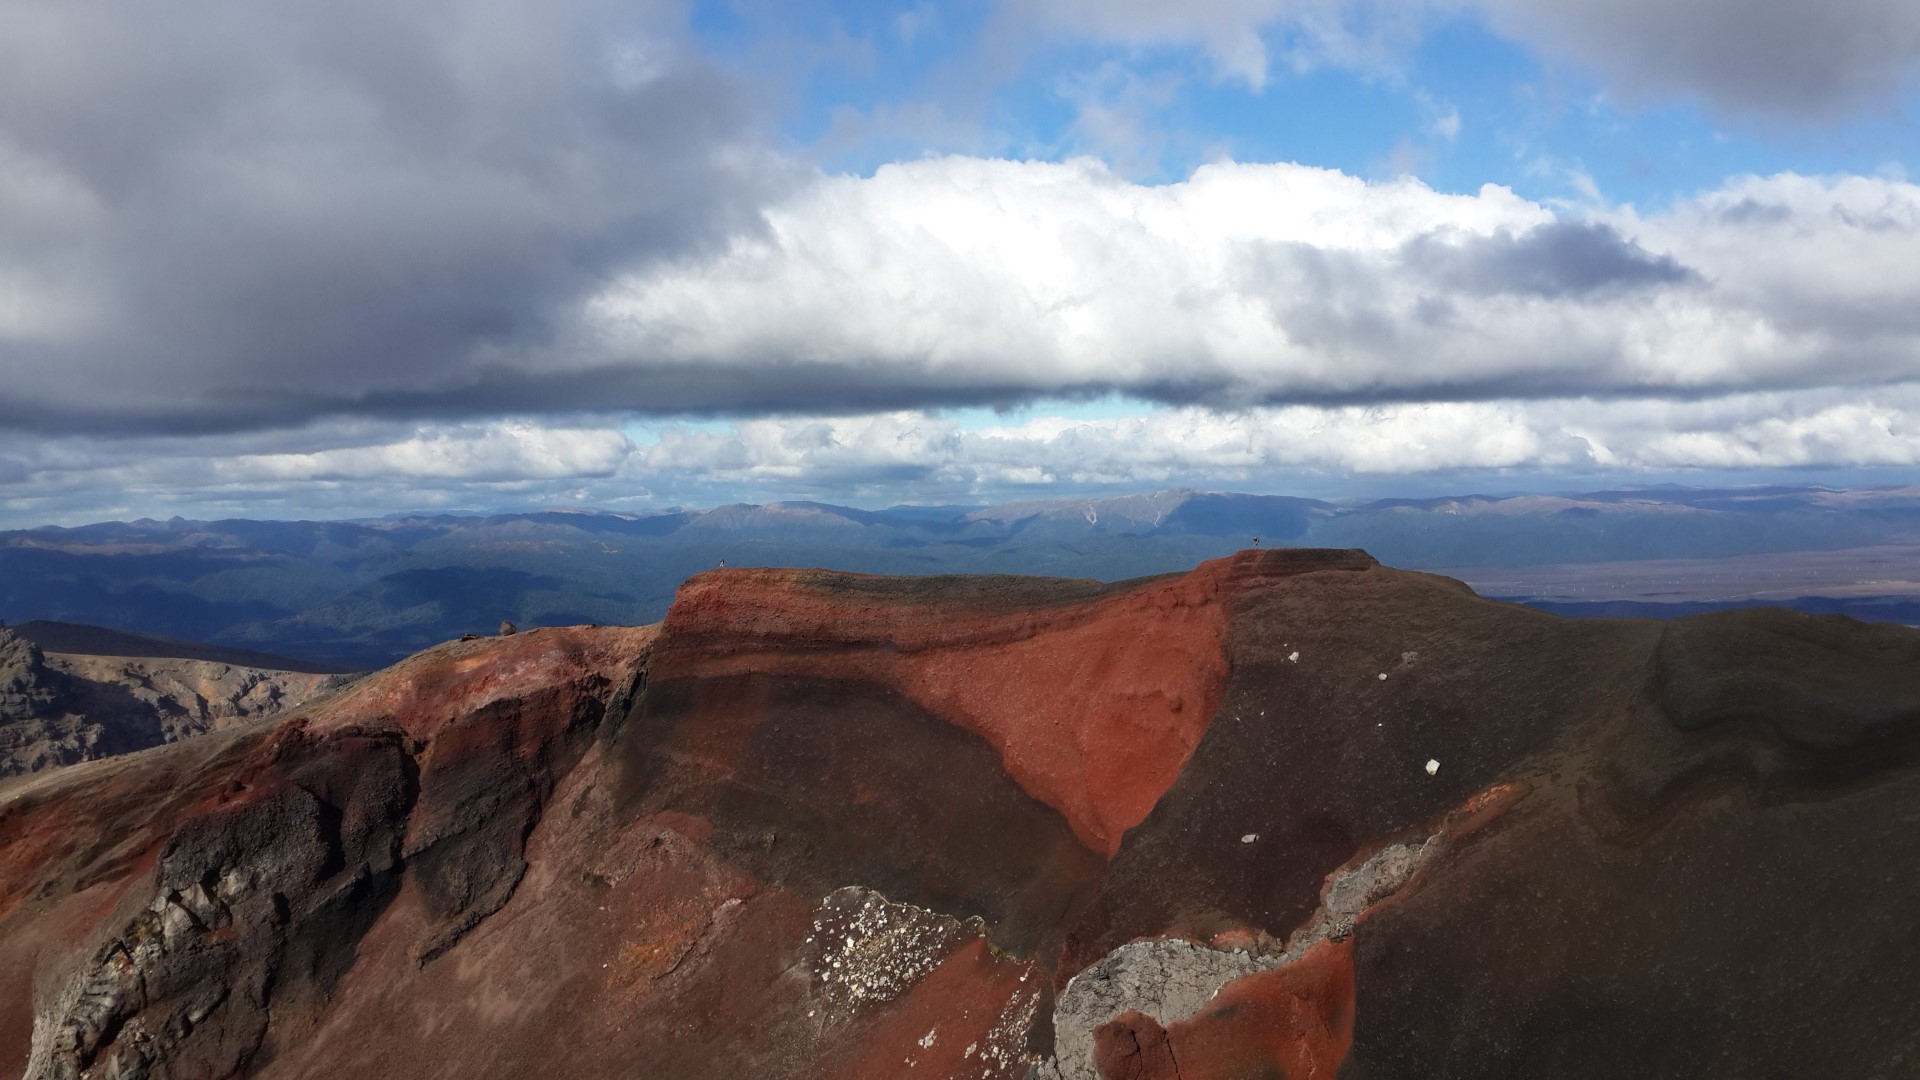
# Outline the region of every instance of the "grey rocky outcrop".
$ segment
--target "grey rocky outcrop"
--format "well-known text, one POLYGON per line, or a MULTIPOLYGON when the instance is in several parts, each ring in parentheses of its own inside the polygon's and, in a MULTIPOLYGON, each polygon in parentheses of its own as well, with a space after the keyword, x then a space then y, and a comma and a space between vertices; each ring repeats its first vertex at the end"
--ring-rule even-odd
POLYGON ((0 777, 76 762, 96 755, 105 731, 66 707, 75 694, 69 677, 48 666, 44 655, 36 644, 0 626, 0 777))
POLYGON ((0 777, 33 772, 154 746, 279 713, 346 684, 350 677, 275 671, 213 661, 164 657, 149 658, 46 653, 34 642, 0 625, 0 777))

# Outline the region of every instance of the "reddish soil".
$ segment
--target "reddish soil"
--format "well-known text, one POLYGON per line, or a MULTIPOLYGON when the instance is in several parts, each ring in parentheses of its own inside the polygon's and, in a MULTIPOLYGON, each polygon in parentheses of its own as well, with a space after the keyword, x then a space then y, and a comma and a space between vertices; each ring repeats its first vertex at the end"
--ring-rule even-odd
POLYGON ((1333 1077, 1348 1052, 1354 1029, 1354 973, 1350 941, 1320 943, 1290 965, 1227 983, 1201 1013, 1164 1029, 1151 1017, 1135 1011, 1124 1014, 1095 1031, 1095 1062, 1106 1080, 1238 1080, 1249 1077, 1333 1077))
MULTIPOLYGON (((1228 675, 1226 643, 1229 604, 1237 588, 1300 569, 1253 553, 1205 564, 1191 574, 1064 595, 1035 594, 1029 607, 1007 610, 1004 592, 875 589, 884 579, 824 572, 750 569, 709 572, 687 582, 666 620, 669 644, 658 660, 658 676, 718 679, 750 673, 881 683, 987 740, 1000 753, 1006 773, 1035 798, 1059 811, 1089 848, 1112 856, 1126 830, 1140 823, 1181 771, 1217 709, 1228 675)), ((732 711, 736 703, 713 701, 714 712, 732 711)))
MULTIPOLYGON (((1226 677, 1223 567, 1215 565, 1202 572, 1008 616, 933 597, 918 603, 875 597, 852 603, 806 572, 745 570, 710 573, 690 581, 669 616, 670 634, 708 643, 697 656, 673 650, 660 658, 660 677, 723 678, 744 673, 785 674, 884 684, 985 739, 1000 753, 1007 774, 1035 798, 1061 812, 1088 847, 1111 856, 1125 831, 1142 820, 1196 747, 1218 702, 1226 677)), ((738 708, 734 702, 715 700, 715 712, 738 708)))

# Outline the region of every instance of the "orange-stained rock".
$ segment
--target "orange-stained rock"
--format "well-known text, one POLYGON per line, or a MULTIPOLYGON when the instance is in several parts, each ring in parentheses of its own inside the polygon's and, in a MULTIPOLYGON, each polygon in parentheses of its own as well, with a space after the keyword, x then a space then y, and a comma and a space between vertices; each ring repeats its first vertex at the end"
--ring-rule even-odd
MULTIPOLYGON (((868 681, 893 686, 922 706, 987 739, 1000 753, 1008 774, 1036 798, 1061 812, 1088 847, 1111 855, 1125 829, 1141 820, 1190 755, 1208 721, 1225 680, 1224 614, 1217 580, 1196 575, 1029 610, 993 611, 982 597, 933 597, 921 604, 845 591, 845 576, 788 571, 730 570, 705 574, 687 583, 669 616, 669 641, 701 641, 702 650, 669 649, 659 658, 656 676, 717 678, 754 673, 868 681)), ((711 700, 714 714, 738 711, 740 703, 711 700)))
POLYGON ((1354 1032, 1354 974, 1351 943, 1324 941, 1289 965, 1229 982, 1199 1014, 1163 1028, 1151 1017, 1132 1011, 1095 1030, 1095 1063, 1105 1080, 1238 1080, 1245 1077, 1332 1078, 1347 1054, 1354 1032))
POLYGON ((1180 1072, 1164 1029, 1152 1016, 1130 1009, 1094 1030, 1094 1063, 1101 1076, 1109 1080, 1179 1080, 1180 1072))
MULTIPOLYGON (((1225 688, 1228 605, 1235 591, 1261 580, 1319 569, 1373 565, 1364 555, 1301 562, 1280 553, 1249 553, 1204 564, 1192 573, 1108 587, 1091 582, 1047 582, 1044 592, 1030 579, 926 579, 907 589, 888 579, 820 571, 741 569, 702 573, 683 586, 667 619, 653 674, 659 679, 778 675, 874 682, 896 688, 918 704, 985 738, 1001 754, 1006 772, 1037 799, 1061 812, 1088 847, 1111 856, 1126 830, 1140 823, 1179 773, 1206 731, 1225 688)), ((749 702, 710 697, 701 722, 711 726, 736 723, 749 702)))
POLYGON ((1011 1080, 1026 1075, 1028 1064, 1023 1055, 1026 1033, 1035 1015, 1043 981, 1034 965, 995 955, 983 939, 975 938, 962 945, 888 1009, 884 1016, 864 1033, 855 1053, 831 1067, 830 1074, 849 1077, 921 1076, 936 1077, 978 1077, 987 1080, 1011 1080))
POLYGON ((965 647, 897 653, 892 675, 910 698, 980 734, 1000 751, 1009 774, 1035 797, 1061 811, 1088 846, 1111 856, 1126 830, 1142 821, 1191 756, 1217 707, 1226 679, 1224 604, 1218 581, 1209 575, 1194 575, 1125 592, 1076 612, 1077 618, 1019 629, 1030 636, 978 641, 965 647))
MULTIPOLYGON (((352 724, 388 724, 417 740, 432 741, 447 728, 495 703, 524 702, 546 696, 608 688, 631 675, 636 658, 643 657, 660 628, 652 627, 561 627, 532 630, 510 636, 451 642, 423 652, 355 684, 343 692, 296 712, 317 730, 352 724)), ((452 737, 470 744, 474 740, 455 730, 452 737)), ((542 717, 537 723, 556 722, 542 717)))

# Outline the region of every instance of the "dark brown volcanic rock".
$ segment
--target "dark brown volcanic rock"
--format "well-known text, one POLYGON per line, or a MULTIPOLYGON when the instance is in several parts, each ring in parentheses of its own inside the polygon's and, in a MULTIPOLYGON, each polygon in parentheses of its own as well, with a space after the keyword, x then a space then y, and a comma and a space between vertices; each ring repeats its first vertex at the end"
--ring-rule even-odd
POLYGON ((542 630, 442 646, 286 718, 0 785, 0 1062, 30 1075, 272 1076, 1101 1077, 1907 1076, 1920 1056, 1920 922, 1909 902, 1920 871, 1920 633, 1758 610, 1671 622, 1569 620, 1479 599, 1454 581, 1384 569, 1359 552, 1246 552, 1183 575, 1115 585, 1011 578, 885 579, 807 571, 723 570, 690 580, 661 628, 542 630))
POLYGON ((636 685, 651 630, 535 631, 506 641, 450 645, 415 658, 281 724, 221 731, 146 755, 96 762, 20 780, 0 793, 0 972, 11 976, 0 994, 0 1047, 32 1075, 235 1075, 253 1071, 307 1040, 358 959, 360 940, 381 921, 404 886, 425 915, 394 955, 411 968, 442 951, 507 900, 526 871, 523 846, 556 782, 585 751, 610 702, 622 704, 636 685))

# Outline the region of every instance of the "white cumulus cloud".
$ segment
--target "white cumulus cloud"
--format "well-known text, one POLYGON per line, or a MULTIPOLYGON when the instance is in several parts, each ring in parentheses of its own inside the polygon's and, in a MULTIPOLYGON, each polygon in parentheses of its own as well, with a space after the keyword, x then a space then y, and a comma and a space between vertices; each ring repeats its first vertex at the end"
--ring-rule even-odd
POLYGON ((1920 356, 1920 319, 1910 301, 1920 284, 1920 186, 1889 178, 1748 177, 1652 216, 1624 208, 1575 216, 1490 185, 1471 195, 1440 193, 1411 178, 1372 183, 1335 171, 1288 164, 1211 164, 1172 185, 1133 184, 1089 158, 1057 164, 954 157, 886 166, 869 178, 827 177, 766 213, 767 228, 702 258, 680 260, 621 278, 589 304, 596 348, 650 370, 667 403, 754 408, 986 400, 1117 390, 1176 404, 1249 405, 1269 403, 1704 393, 1891 382, 1911 375, 1920 356))

